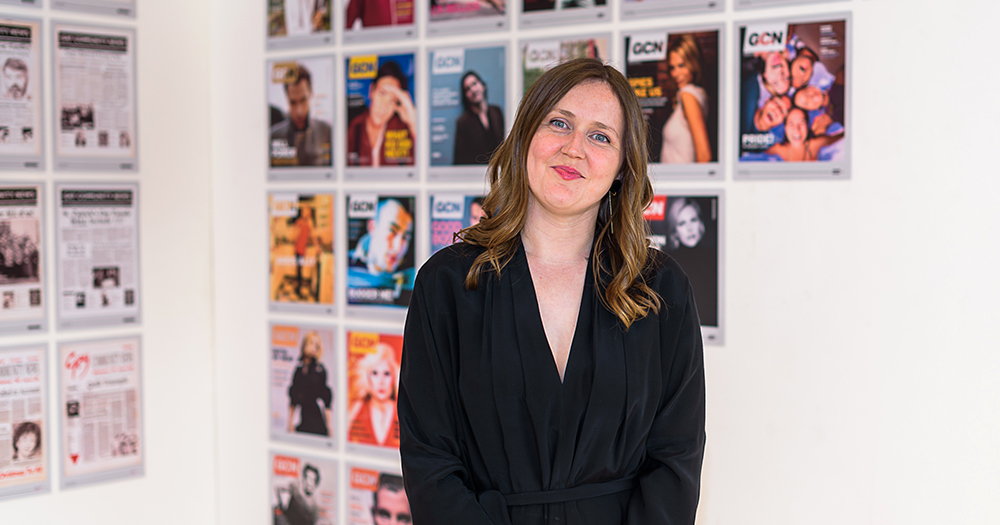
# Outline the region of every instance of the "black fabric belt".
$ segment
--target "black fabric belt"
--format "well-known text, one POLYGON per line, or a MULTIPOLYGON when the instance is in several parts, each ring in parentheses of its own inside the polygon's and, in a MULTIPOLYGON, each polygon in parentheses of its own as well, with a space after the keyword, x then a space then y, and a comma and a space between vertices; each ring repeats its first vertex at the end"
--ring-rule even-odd
POLYGON ((520 506, 550 504, 597 497, 625 491, 633 489, 637 484, 636 476, 611 481, 577 486, 572 488, 542 491, 507 494, 503 496, 507 506, 520 506))

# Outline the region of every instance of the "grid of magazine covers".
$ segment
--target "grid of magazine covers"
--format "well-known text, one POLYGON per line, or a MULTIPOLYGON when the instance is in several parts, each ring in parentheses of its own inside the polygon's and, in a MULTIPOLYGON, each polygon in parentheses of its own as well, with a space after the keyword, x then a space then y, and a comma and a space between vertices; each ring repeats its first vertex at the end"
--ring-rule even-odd
POLYGON ((0 500, 52 491, 53 480, 63 489, 143 475, 146 440, 143 427, 139 218, 135 0, 50 0, 51 11, 41 11, 41 0, 1 0, 0 5, 0 337, 15 338, 16 344, 0 341, 0 500), (121 327, 133 333, 104 336, 87 335, 84 330, 121 327), (55 171, 75 173, 78 178, 54 179, 55 171), (96 183, 79 174, 111 175, 96 183), (78 13, 103 16, 77 21, 78 13), (51 92, 43 85, 51 77, 51 92))
POLYGON ((816 0, 620 0, 615 6, 603 0, 433 0, 424 4, 405 0, 267 0, 265 68, 268 158, 266 207, 268 215, 269 391, 271 511, 275 523, 401 523, 409 521, 409 507, 400 477, 395 399, 402 348, 402 327, 416 272, 426 259, 454 241, 454 234, 482 219, 486 163, 509 131, 520 96, 546 71, 566 59, 591 56, 614 65, 630 80, 646 120, 654 198, 643 213, 650 227, 649 243, 678 260, 692 281, 705 343, 724 345, 726 184, 759 179, 850 179, 851 12, 806 10, 777 17, 750 9, 820 3, 816 0), (683 17, 701 13, 700 24, 683 17))

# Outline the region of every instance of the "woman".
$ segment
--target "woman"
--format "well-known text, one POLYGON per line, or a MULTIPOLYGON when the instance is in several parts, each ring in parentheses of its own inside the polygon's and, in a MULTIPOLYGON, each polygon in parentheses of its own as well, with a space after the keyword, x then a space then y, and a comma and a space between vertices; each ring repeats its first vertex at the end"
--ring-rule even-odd
POLYGON ((329 436, 331 427, 332 391, 327 382, 327 373, 322 363, 323 348, 319 333, 314 330, 306 332, 301 345, 299 363, 294 372, 293 377, 288 393, 290 400, 288 422, 288 433, 294 431, 329 436), (300 408, 299 416, 300 424, 294 427, 296 407, 300 408), (325 408, 321 410, 319 404, 321 400, 325 408))
POLYGON ((673 110, 670 117, 664 126, 661 159, 663 163, 705 163, 713 160, 706 125, 708 95, 705 90, 697 84, 701 82, 701 55, 694 37, 690 34, 683 34, 673 42, 668 51, 668 65, 669 73, 677 88, 673 110))
POLYGON ((389 344, 379 343, 376 348, 376 352, 359 360, 352 371, 352 404, 349 412, 350 428, 349 434, 351 442, 391 447, 399 447, 399 425, 396 416, 397 382, 398 372, 395 349, 389 344))
MULTIPOLYGON (((675 197, 667 199, 667 242, 666 251, 684 270, 692 284, 701 323, 706 326, 718 326, 718 246, 713 227, 711 232, 707 231, 700 199, 707 207, 715 205, 712 201, 715 197, 675 197)), ((711 225, 715 225, 714 214, 711 225)))
POLYGON ((388 60, 379 67, 375 78, 369 86, 369 108, 351 120, 348 129, 348 166, 360 166, 412 165, 415 135, 416 111, 408 89, 408 79, 396 61, 388 60))
POLYGON ((814 136, 810 129, 808 113, 800 107, 792 107, 786 118, 785 125, 785 140, 781 143, 772 146, 766 150, 767 154, 776 155, 786 162, 810 162, 818 160, 821 149, 843 138, 843 128, 840 128, 837 134, 814 136))
POLYGON ((503 140, 504 130, 504 119, 502 110, 497 106, 487 104, 487 85, 476 72, 469 70, 461 78, 461 85, 463 112, 456 121, 455 139, 453 155, 453 165, 486 164, 490 156, 503 140))
POLYGON ((11 441, 13 449, 12 459, 22 461, 36 459, 39 455, 42 443, 41 436, 41 428, 37 423, 29 421, 19 423, 15 426, 11 441))
POLYGON ((618 524, 693 523, 698 497, 704 442, 704 383, 700 328, 688 282, 680 268, 661 252, 647 248, 648 227, 641 214, 653 196, 646 170, 646 132, 641 110, 629 83, 616 69, 586 57, 566 62, 545 73, 523 96, 512 130, 489 164, 490 191, 484 202, 485 217, 460 233, 464 241, 436 252, 420 270, 406 320, 399 404, 403 474, 415 524, 618 524))

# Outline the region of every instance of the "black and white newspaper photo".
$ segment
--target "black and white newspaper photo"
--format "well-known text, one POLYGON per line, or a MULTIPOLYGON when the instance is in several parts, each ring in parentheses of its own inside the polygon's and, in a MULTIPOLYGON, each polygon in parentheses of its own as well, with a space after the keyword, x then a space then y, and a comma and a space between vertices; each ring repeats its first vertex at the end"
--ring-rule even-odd
POLYGON ((56 232, 58 287, 57 317, 59 327, 85 327, 139 323, 139 312, 138 184, 109 185, 105 184, 66 184, 57 186, 56 232))
POLYGON ((60 433, 61 440, 60 459, 61 469, 60 486, 64 488, 112 479, 142 475, 145 444, 143 440, 140 352, 140 339, 135 337, 60 343, 58 352, 60 433))
POLYGON ((49 433, 46 409, 46 395, 48 382, 46 378, 46 345, 0 349, 0 500, 22 495, 48 492, 50 483, 47 448, 44 444, 49 433))
POLYGON ((61 9, 87 13, 106 15, 114 15, 134 18, 136 15, 136 0, 51 0, 51 7, 55 9, 61 9))
POLYGON ((54 137, 56 164, 58 169, 83 169, 136 170, 137 152, 135 66, 135 31, 131 29, 53 24, 55 38, 54 67, 54 114, 57 132, 54 137))
POLYGON ((0 332, 40 331, 46 328, 46 319, 44 273, 42 264, 44 246, 41 235, 43 229, 42 186, 38 184, 6 184, 0 184, 0 332))
POLYGON ((41 41, 39 21, 0 19, 0 169, 38 169, 44 167, 43 138, 41 127, 43 101, 41 97, 41 41))

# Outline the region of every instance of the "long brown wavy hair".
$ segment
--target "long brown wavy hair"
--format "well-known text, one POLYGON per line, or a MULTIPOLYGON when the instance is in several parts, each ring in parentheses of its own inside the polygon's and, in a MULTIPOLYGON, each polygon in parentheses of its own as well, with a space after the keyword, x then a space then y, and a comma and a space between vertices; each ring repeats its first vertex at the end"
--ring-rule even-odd
POLYGON ((602 81, 614 92, 623 111, 622 162, 619 172, 620 188, 614 197, 610 192, 603 198, 599 208, 594 241, 593 274, 603 302, 618 318, 625 328, 651 311, 658 313, 662 299, 645 283, 645 271, 651 262, 647 251, 649 227, 641 214, 654 196, 647 172, 646 124, 630 83, 620 72, 596 59, 582 58, 568 61, 543 74, 529 89, 520 102, 511 132, 492 156, 487 171, 489 191, 483 202, 484 216, 477 225, 462 230, 455 235, 467 243, 484 247, 485 251, 477 257, 465 279, 466 289, 476 289, 483 272, 492 269, 498 276, 514 256, 526 218, 530 191, 525 162, 532 139, 544 120, 562 98, 574 87, 585 82, 602 81), (613 210, 609 215, 609 199, 613 210))

